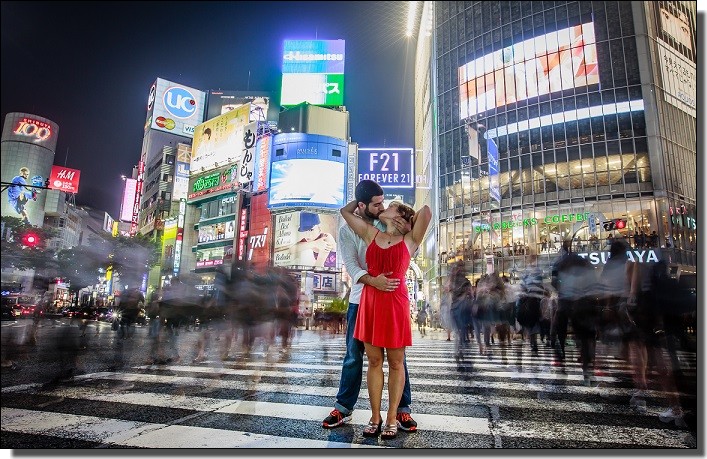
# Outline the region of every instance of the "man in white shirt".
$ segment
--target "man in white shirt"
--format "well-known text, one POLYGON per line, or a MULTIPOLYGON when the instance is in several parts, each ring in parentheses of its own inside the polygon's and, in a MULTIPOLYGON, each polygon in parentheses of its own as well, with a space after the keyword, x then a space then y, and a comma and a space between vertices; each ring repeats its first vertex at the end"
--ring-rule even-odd
MULTIPOLYGON (((387 278, 391 273, 384 273, 375 277, 369 275, 367 271, 366 254, 367 244, 345 223, 339 230, 338 249, 348 273, 352 280, 352 287, 349 296, 349 305, 347 313, 346 352, 343 362, 339 388, 333 410, 322 422, 323 428, 334 428, 342 425, 351 420, 354 407, 360 391, 362 380, 364 347, 363 343, 353 337, 358 308, 364 284, 369 285, 383 291, 393 291, 399 286, 399 279, 387 278)), ((359 216, 384 231, 386 227, 376 218, 385 210, 383 189, 377 183, 370 180, 362 180, 356 187, 355 196, 359 206, 359 216)), ((417 430, 417 424, 410 415, 411 393, 407 366, 405 363, 405 384, 397 415, 398 428, 411 433, 417 430)), ((411 230, 410 224, 400 217, 395 222, 396 227, 403 235, 411 230)))

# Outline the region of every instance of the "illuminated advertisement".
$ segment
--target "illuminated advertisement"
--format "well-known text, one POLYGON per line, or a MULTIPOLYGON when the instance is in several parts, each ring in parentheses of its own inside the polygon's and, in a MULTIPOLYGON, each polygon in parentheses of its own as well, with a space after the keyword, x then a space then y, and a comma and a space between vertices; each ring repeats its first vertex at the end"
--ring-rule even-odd
POLYGON ((306 102, 316 105, 329 106, 343 106, 344 82, 345 40, 285 40, 283 48, 283 54, 281 106, 291 106, 306 102))
POLYGON ((163 269, 170 270, 173 268, 175 256, 175 251, 177 231, 177 218, 172 218, 165 221, 162 239, 162 250, 161 265, 163 269))
POLYGON ((487 139, 488 164, 489 184, 489 197, 500 204, 501 198, 499 180, 499 154, 497 145, 493 139, 487 139))
POLYGON ((282 81, 281 106, 293 106, 305 102, 315 105, 328 106, 339 106, 343 105, 344 82, 344 74, 283 74, 282 81))
POLYGON ((210 90, 208 97, 207 115, 205 120, 211 119, 239 108, 246 104, 251 104, 249 121, 262 121, 270 119, 276 119, 277 115, 277 111, 276 107, 272 107, 273 113, 269 113, 271 96, 269 92, 251 91, 232 91, 210 90))
POLYGON ((270 169, 270 163, 272 140, 272 136, 268 135, 261 138, 256 141, 253 186, 253 193, 264 191, 269 187, 270 169))
POLYGON ((190 167, 191 155, 191 146, 180 143, 177 149, 177 155, 175 165, 175 171, 172 195, 172 201, 179 201, 179 200, 187 197, 188 193, 190 167))
POLYGON ((225 164, 234 162, 242 156, 244 128, 249 122, 250 105, 246 104, 237 109, 233 110, 203 123, 197 126, 194 135, 190 168, 192 171, 209 170, 225 164))
POLYGON ((357 183, 363 180, 371 180, 375 181, 386 190, 389 188, 413 188, 414 184, 414 157, 412 148, 358 148, 358 164, 357 183))
POLYGON ((183 241, 184 229, 184 225, 186 209, 186 199, 182 198, 184 199, 180 199, 179 210, 177 221, 177 230, 176 234, 175 243, 173 267, 173 274, 178 275, 181 262, 181 257, 183 241))
POLYGON ((137 180, 129 178, 125 180, 125 184, 121 206, 119 220, 123 221, 128 222, 132 220, 133 210, 135 199, 137 184, 137 180))
POLYGON ((315 207, 337 209, 344 206, 347 171, 346 154, 348 150, 348 143, 344 140, 318 135, 295 133, 279 134, 274 137, 270 177, 269 208, 298 207, 315 207))
POLYGON ((111 233, 113 232, 114 220, 108 213, 104 213, 104 218, 103 225, 102 229, 106 232, 111 233))
POLYGON ((280 214, 275 216, 273 241, 274 249, 274 266, 293 266, 320 267, 336 268, 337 230, 337 216, 330 214, 321 214, 305 211, 280 214))
MULTIPOLYGON (((3 206, 3 215, 8 215, 23 220, 25 223, 41 227, 43 218, 40 219, 43 209, 37 202, 38 197, 42 190, 37 188, 33 188, 33 186, 44 186, 42 177, 37 175, 30 178, 30 169, 26 166, 22 166, 16 171, 16 175, 10 179, 4 181, 11 183, 7 188, 7 196, 6 201, 3 206), (10 211, 9 214, 5 214, 5 209, 9 207, 10 211)), ((6 175, 5 168, 3 166, 3 175, 6 175)))
POLYGON ((49 179, 49 188, 55 190, 62 191, 68 193, 78 193, 80 175, 80 171, 78 170, 60 166, 53 165, 52 168, 49 179))
POLYGON ((235 221, 229 221, 227 222, 223 222, 207 225, 200 225, 198 231, 198 243, 220 241, 218 240, 233 239, 235 236, 235 221))
POLYGON ((131 223, 130 232, 131 236, 135 235, 138 229, 139 219, 140 201, 142 194, 144 181, 145 167, 145 163, 141 160, 138 164, 138 177, 136 185, 135 198, 131 223))
POLYGON ((486 111, 530 98, 568 89, 591 85, 599 83, 599 77, 594 28, 592 21, 520 42, 474 60, 459 68, 460 96, 460 115, 462 119, 475 116, 486 111))
POLYGON ((202 91, 166 80, 158 78, 151 88, 148 98, 148 120, 151 128, 185 137, 193 138, 195 127, 203 121, 205 109, 206 93, 202 91))
POLYGON ((221 193, 230 192, 238 185, 238 164, 232 164, 232 165, 200 174, 195 174, 190 177, 188 198, 190 202, 221 193))
POLYGON ((198 250, 196 253, 196 268, 208 268, 226 264, 232 264, 234 253, 234 246, 229 246, 198 250))

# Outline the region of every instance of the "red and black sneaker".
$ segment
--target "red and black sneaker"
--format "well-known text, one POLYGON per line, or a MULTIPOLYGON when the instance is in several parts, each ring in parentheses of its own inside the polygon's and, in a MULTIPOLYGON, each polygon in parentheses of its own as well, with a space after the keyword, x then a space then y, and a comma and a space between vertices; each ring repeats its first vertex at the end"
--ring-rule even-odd
POLYGON ((396 416, 397 424, 400 429, 406 432, 417 432, 417 423, 408 412, 399 412, 396 416))
POLYGON ((335 409, 330 413, 330 415, 323 420, 322 425, 323 428, 334 428, 349 422, 352 418, 351 414, 347 415, 343 415, 339 410, 335 409))

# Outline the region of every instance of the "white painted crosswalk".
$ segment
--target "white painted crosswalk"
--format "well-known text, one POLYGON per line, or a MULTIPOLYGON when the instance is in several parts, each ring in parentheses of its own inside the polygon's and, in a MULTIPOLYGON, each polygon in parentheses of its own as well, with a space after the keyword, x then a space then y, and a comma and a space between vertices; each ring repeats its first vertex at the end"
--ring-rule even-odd
MULTIPOLYGON (((344 347, 343 336, 317 341, 295 342, 287 354, 264 351, 230 361, 207 360, 198 364, 146 365, 80 375, 53 388, 32 384, 3 387, 1 412, 3 447, 12 447, 13 439, 34 435, 61 441, 80 441, 94 447, 187 448, 355 448, 359 447, 458 448, 695 448, 695 432, 659 421, 657 414, 666 408, 666 395, 654 384, 646 394, 649 404, 647 412, 637 412, 628 405, 633 391, 629 366, 619 358, 603 355, 600 361, 601 373, 595 379, 603 387, 586 386, 575 353, 569 349, 566 366, 561 370, 552 365, 552 355, 544 348, 537 357, 514 343, 505 361, 501 359, 498 345, 490 357, 468 350, 464 371, 459 371, 452 355, 453 343, 440 340, 417 340, 406 356, 412 386, 413 414, 420 430, 414 434, 400 433, 396 439, 387 441, 362 437, 362 430, 370 418, 365 380, 350 424, 336 429, 321 429, 321 421, 331 411, 337 393, 344 347)), ((685 367, 695 369, 695 355, 684 355, 685 367)))

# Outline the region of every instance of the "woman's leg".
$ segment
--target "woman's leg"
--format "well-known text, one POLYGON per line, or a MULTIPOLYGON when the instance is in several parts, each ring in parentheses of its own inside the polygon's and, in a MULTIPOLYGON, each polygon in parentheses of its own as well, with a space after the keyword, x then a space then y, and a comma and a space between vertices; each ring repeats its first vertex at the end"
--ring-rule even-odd
MULTIPOLYGON (((383 364, 383 348, 374 346, 369 343, 364 343, 365 350, 368 360, 367 383, 372 414, 371 421, 378 423, 382 420, 380 414, 381 406, 382 392, 384 383, 383 364)), ((399 401, 402 391, 402 385, 398 396, 399 401)), ((403 385, 404 383, 404 372, 403 374, 403 385)))
POLYGON ((405 383, 404 359, 405 353, 405 347, 393 349, 386 349, 389 371, 388 387, 389 391, 389 408, 387 414, 386 425, 396 424, 396 418, 398 406, 400 401, 405 383))

